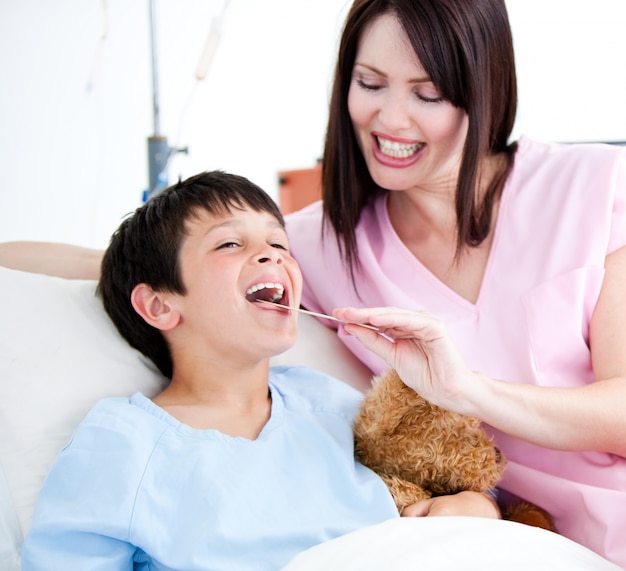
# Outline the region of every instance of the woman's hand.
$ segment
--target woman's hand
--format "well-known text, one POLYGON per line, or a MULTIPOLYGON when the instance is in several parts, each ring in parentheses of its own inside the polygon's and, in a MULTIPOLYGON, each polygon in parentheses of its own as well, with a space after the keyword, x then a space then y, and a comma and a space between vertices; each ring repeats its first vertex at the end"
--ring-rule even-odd
MULTIPOLYGON (((609 282, 605 280, 600 301, 595 309, 591 331, 592 360, 596 379, 592 384, 581 384, 580 379, 572 379, 571 388, 549 387, 497 379, 470 370, 440 320, 426 312, 404 310, 392 307, 370 308, 343 308, 332 311, 335 317, 347 321, 344 328, 365 347, 385 360, 389 367, 394 368, 406 384, 431 403, 452 411, 476 418, 505 433, 542 447, 568 451, 599 450, 626 457, 626 441, 622 436, 626 428, 626 417, 623 413, 626 396, 626 361, 624 357, 625 335, 622 321, 617 324, 615 314, 621 319, 626 311, 623 295, 623 278, 626 274, 626 247, 618 251, 621 266, 609 282), (357 323, 370 324, 379 328, 379 332, 359 327, 357 323)), ((607 262, 607 276, 615 268, 607 262)))
POLYGON ((500 510, 494 500, 485 494, 471 491, 464 491, 454 495, 439 496, 417 502, 404 508, 401 514, 402 517, 449 516, 473 516, 497 519, 501 518, 500 510))
POLYGON ((334 310, 333 315, 352 323, 345 325, 346 330, 367 348, 384 359, 391 368, 395 369, 406 384, 432 403, 460 413, 471 414, 476 410, 469 408, 469 404, 476 396, 480 379, 485 378, 470 371, 450 338, 442 322, 429 313, 390 308, 344 308, 334 310), (368 323, 379 328, 380 334, 353 323, 368 323))

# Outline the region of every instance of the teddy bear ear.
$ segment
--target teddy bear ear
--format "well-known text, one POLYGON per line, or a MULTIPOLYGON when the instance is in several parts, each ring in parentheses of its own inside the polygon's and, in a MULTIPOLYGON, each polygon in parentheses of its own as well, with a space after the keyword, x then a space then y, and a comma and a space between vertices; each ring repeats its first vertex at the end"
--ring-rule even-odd
POLYGON ((376 376, 373 377, 371 382, 373 387, 379 384, 388 376, 390 372, 388 372, 380 375, 376 376))

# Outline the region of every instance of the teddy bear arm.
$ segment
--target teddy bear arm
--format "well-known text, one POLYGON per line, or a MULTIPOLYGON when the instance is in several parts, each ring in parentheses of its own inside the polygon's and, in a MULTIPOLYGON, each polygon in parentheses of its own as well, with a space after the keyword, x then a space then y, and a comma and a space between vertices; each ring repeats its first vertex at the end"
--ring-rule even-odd
POLYGON ((431 494, 427 491, 417 484, 408 481, 393 475, 383 475, 381 478, 387 486, 397 506, 399 513, 406 507, 421 500, 430 498, 431 494))

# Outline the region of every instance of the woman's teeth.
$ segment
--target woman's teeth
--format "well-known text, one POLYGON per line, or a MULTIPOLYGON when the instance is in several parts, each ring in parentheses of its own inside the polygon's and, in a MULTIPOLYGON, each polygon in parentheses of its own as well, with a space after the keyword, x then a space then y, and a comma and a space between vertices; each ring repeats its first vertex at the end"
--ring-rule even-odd
POLYGON ((245 293, 246 298, 250 301, 264 300, 266 301, 275 302, 281 299, 284 294, 284 286, 279 283, 274 283, 269 282, 265 283, 259 283, 252 286, 245 293))
POLYGON ((377 137, 380 150, 386 155, 397 158, 406 158, 411 156, 424 147, 425 143, 405 144, 397 142, 393 142, 383 138, 377 137))

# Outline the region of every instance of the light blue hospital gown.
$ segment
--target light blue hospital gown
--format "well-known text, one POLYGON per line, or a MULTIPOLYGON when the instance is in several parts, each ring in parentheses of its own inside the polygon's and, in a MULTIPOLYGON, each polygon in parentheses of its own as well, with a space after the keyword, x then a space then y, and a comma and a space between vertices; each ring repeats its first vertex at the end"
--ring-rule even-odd
POLYGON ((26 539, 22 559, 23 571, 56 570, 68 571, 121 570, 277 570, 303 549, 346 533, 399 515, 384 484, 374 473, 354 461, 352 422, 362 396, 351 387, 305 367, 278 367, 270 369, 271 417, 256 440, 227 436, 215 430, 197 430, 179 422, 138 392, 131 398, 110 398, 97 403, 77 429, 69 444, 59 453, 37 501, 31 530, 26 539))

